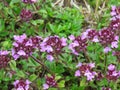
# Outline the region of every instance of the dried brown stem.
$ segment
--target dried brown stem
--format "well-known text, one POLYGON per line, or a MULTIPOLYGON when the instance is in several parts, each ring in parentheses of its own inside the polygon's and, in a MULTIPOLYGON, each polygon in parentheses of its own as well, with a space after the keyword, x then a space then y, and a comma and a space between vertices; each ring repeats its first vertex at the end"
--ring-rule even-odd
POLYGON ((31 56, 34 60, 45 68, 49 73, 53 75, 53 72, 51 71, 50 70, 47 66, 43 65, 45 64, 43 63, 39 60, 33 56, 31 54, 31 56))

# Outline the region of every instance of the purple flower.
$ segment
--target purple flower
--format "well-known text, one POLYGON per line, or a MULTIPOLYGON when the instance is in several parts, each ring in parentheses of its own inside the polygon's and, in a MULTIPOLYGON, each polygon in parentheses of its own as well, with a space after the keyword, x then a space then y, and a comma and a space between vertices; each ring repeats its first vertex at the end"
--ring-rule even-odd
POLYGON ((95 77, 97 74, 94 70, 93 72, 93 68, 95 67, 95 63, 87 63, 89 64, 85 63, 79 63, 77 66, 78 70, 76 70, 75 75, 76 77, 80 76, 84 76, 88 78, 87 79, 88 81, 92 81, 95 77))
POLYGON ((119 75, 119 71, 117 71, 115 65, 111 64, 108 66, 108 72, 107 70, 106 78, 109 80, 114 80, 114 81, 118 79, 120 76, 119 75))
POLYGON ((111 45, 112 48, 118 48, 118 42, 116 41, 114 42, 112 42, 111 45))
POLYGON ((104 28, 100 31, 99 32, 99 40, 102 45, 102 46, 107 47, 110 45, 111 45, 112 42, 116 41, 115 38, 116 37, 115 33, 110 30, 110 28, 104 28))
POLYGON ((82 64, 80 61, 76 66, 77 68, 83 65, 82 64))
POLYGON ((31 39, 30 39, 26 42, 25 46, 33 46, 33 43, 31 39))
POLYGON ((18 47, 18 44, 15 42, 13 42, 13 46, 18 47))
POLYGON ((29 90, 29 85, 32 83, 28 80, 24 80, 20 79, 22 80, 16 80, 13 84, 16 90, 29 90))
POLYGON ((9 51, 4 50, 6 51, 2 50, 0 52, 0 69, 3 68, 5 68, 8 64, 9 60, 10 62, 9 52, 9 51))
POLYGON ((111 51, 111 48, 109 47, 105 47, 103 51, 105 52, 103 53, 107 53, 111 51))
POLYGON ((44 85, 43 83, 43 89, 45 90, 49 88, 49 85, 45 83, 44 85))
MULTIPOLYGON (((27 38, 26 34, 25 34, 18 36, 19 35, 15 35, 13 36, 15 41, 19 42, 18 43, 22 43, 24 40, 25 39, 27 38)), ((14 41, 13 46, 15 44, 15 46, 18 46, 17 43, 16 44, 14 41)))
POLYGON ((8 55, 9 53, 9 51, 5 51, 7 50, 3 51, 0 51, 0 55, 8 55))
POLYGON ((41 48, 40 45, 43 39, 41 38, 43 37, 37 36, 33 37, 30 37, 30 39, 34 48, 39 49, 41 48))
POLYGON ((35 3, 36 2, 39 0, 30 0, 35 3))
POLYGON ((26 9, 22 9, 21 14, 20 12, 20 16, 21 20, 26 21, 30 21, 28 20, 32 19, 32 15, 33 15, 31 11, 26 9))
POLYGON ((75 38, 75 36, 74 35, 70 35, 68 38, 73 41, 75 38))
POLYGON ((108 70, 112 71, 115 70, 115 65, 111 64, 108 66, 108 70))
POLYGON ((95 66, 95 63, 89 63, 88 65, 92 68, 96 67, 95 66))
POLYGON ((117 41, 119 41, 119 36, 115 36, 114 39, 117 41))
POLYGON ((62 50, 67 44, 66 40, 67 42, 67 39, 65 38, 59 38, 59 37, 55 35, 56 36, 50 36, 44 39, 42 43, 40 45, 40 51, 42 52, 46 52, 48 54, 47 59, 51 61, 53 60, 53 56, 56 55, 57 55, 61 54, 62 50), (49 56, 50 55, 52 56, 49 56))
POLYGON ((78 69, 75 73, 76 78, 77 77, 81 76, 80 71, 78 69))
POLYGON ((97 36, 95 36, 92 41, 95 42, 99 42, 99 40, 97 36))
POLYGON ((95 34, 91 32, 93 32, 93 30, 91 29, 87 29, 86 31, 82 33, 81 38, 84 39, 91 39, 89 38, 94 35, 91 34, 95 34))
POLYGON ((72 52, 73 54, 78 55, 81 51, 85 51, 87 46, 87 39, 82 39, 82 37, 80 36, 76 37, 75 38, 69 45, 69 48, 72 52))
POLYGON ((109 26, 113 32, 115 32, 118 36, 120 33, 120 22, 119 24, 120 20, 120 7, 112 6, 111 10, 111 14, 112 18, 111 19, 110 18, 111 22, 109 26))
POLYGON ((13 58, 16 60, 21 57, 24 58, 28 58, 32 53, 34 49, 33 43, 32 40, 27 38, 26 34, 24 34, 19 36, 15 35, 14 38, 15 42, 13 42, 13 46, 12 53, 13 58))
POLYGON ((114 11, 116 10, 116 6, 112 6, 111 8, 113 12, 114 11))
POLYGON ((107 87, 102 87, 102 90, 113 90, 111 88, 107 87))
POLYGON ((27 54, 22 50, 20 50, 16 53, 21 56, 25 56, 27 54))
POLYGON ((67 44, 67 39, 63 37, 61 38, 62 44, 62 46, 66 46, 67 44))
POLYGON ((92 81, 95 77, 95 73, 93 73, 88 70, 86 70, 86 73, 85 71, 84 76, 86 76, 88 81, 92 81))
POLYGON ((83 32, 81 36, 82 39, 86 39, 88 36, 88 32, 90 30, 88 30, 84 32, 83 32))
POLYGON ((55 58, 51 55, 47 55, 47 60, 48 60, 52 62, 54 59, 55 58))
POLYGON ((50 53, 51 51, 52 53, 53 49, 50 45, 48 45, 44 48, 46 48, 46 52, 50 53))
POLYGON ((27 4, 30 4, 35 3, 39 0, 23 0, 21 1, 27 4))
POLYGON ((112 15, 110 16, 115 16, 116 14, 115 10, 114 12, 113 10, 110 14, 112 15))
POLYGON ((43 89, 45 90, 49 88, 50 87, 57 87, 57 83, 55 79, 55 76, 46 76, 46 82, 47 83, 43 84, 43 89))

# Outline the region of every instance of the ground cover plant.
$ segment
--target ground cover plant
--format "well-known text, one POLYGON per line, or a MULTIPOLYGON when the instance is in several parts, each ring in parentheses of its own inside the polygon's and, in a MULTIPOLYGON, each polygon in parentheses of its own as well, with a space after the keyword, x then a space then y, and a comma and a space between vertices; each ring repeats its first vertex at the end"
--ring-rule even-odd
POLYGON ((107 0, 71 0, 5 0, 0 2, 0 48, 0 90, 119 90, 120 88, 120 44, 119 40, 120 32, 120 4, 119 0, 114 1, 114 0, 107 1, 107 0))

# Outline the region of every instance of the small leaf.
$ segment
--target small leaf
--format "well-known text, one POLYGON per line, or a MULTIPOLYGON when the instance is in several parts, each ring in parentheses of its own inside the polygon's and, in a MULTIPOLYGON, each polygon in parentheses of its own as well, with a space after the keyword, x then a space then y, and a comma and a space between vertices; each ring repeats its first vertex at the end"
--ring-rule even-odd
POLYGON ((65 81, 63 80, 58 83, 58 87, 65 87, 65 81))
POLYGON ((59 80, 61 77, 62 76, 57 76, 56 75, 55 80, 59 80))
POLYGON ((15 71, 16 69, 16 61, 15 60, 11 60, 9 64, 11 69, 15 71))
POLYGON ((3 19, 0 19, 0 32, 4 30, 5 28, 5 23, 3 19))
POLYGON ((34 74, 32 74, 29 79, 31 80, 29 81, 33 81, 38 77, 34 74))
POLYGON ((82 78, 81 83, 80 81, 80 86, 86 86, 86 78, 82 78))
POLYGON ((18 71, 17 74, 18 77, 24 78, 25 76, 24 72, 22 71, 18 71))

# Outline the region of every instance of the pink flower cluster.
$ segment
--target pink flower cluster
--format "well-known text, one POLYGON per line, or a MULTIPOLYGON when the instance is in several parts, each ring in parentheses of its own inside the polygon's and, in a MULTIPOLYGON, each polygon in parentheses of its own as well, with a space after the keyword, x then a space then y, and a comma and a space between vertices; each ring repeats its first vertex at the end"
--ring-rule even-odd
POLYGON ((87 63, 89 64, 85 63, 80 63, 76 66, 78 69, 75 73, 76 78, 77 77, 81 76, 85 76, 86 77, 88 81, 92 81, 95 77, 97 74, 94 70, 93 72, 93 68, 95 67, 95 63, 87 63))
MULTIPOLYGON (((50 36, 43 39, 40 37, 39 36, 27 38, 26 34, 24 34, 19 36, 15 35, 14 38, 15 42, 13 44, 12 55, 16 61, 20 56, 24 56, 22 57, 27 58, 31 55, 35 48, 39 49, 39 51, 44 52, 48 53, 47 54, 47 60, 52 61, 53 61, 55 56, 61 54, 63 50, 63 48, 67 46, 67 39, 63 37, 61 38, 58 36, 50 36)), ((104 48, 104 52, 106 53, 112 50, 112 48, 118 48, 119 37, 118 36, 113 33, 115 32, 113 32, 108 29, 104 29, 98 32, 94 30, 88 30, 85 32, 83 32, 81 36, 79 36, 75 37, 74 35, 70 35, 69 38, 72 42, 69 43, 68 47, 72 52, 73 54, 78 55, 79 55, 80 52, 85 51, 86 51, 86 47, 88 46, 88 42, 89 40, 95 42, 100 42, 101 44, 104 48)))
POLYGON ((65 38, 60 38, 57 36, 50 36, 46 38, 44 38, 44 40, 40 37, 39 36, 27 38, 26 34, 24 34, 19 36, 15 35, 14 38, 15 42, 13 42, 13 46, 12 53, 13 58, 16 60, 21 57, 23 58, 27 58, 26 59, 31 55, 33 54, 31 53, 35 51, 35 49, 37 49, 41 52, 46 52, 47 54, 47 58, 50 62, 51 61, 54 59, 54 56, 61 54, 62 50, 67 44, 66 40, 67 42, 67 39, 65 38))
POLYGON ((39 0, 23 0, 21 1, 27 4, 30 3, 28 4, 35 3, 39 0))
POLYGON ((102 29, 99 33, 99 40, 102 46, 103 44, 104 48, 104 52, 106 53, 112 50, 110 49, 112 48, 118 48, 118 44, 119 38, 117 35, 116 36, 114 32, 112 32, 109 28, 106 28, 102 29))
POLYGON ((15 90, 29 90, 29 85, 32 83, 28 80, 19 79, 21 80, 17 80, 13 83, 15 90))
POLYGON ((82 39, 86 39, 85 38, 90 41, 93 42, 99 42, 98 37, 99 32, 96 30, 91 29, 87 29, 84 33, 83 31, 81 38, 82 36, 82 39))
POLYGON ((111 11, 111 17, 112 15, 110 26, 109 26, 116 34, 120 34, 120 7, 112 6, 111 11))
POLYGON ((46 52, 47 54, 47 58, 50 62, 51 61, 54 59, 54 56, 59 55, 62 51, 62 49, 68 44, 66 43, 67 39, 65 38, 61 38, 57 36, 50 36, 46 38, 45 38, 41 44, 40 47, 41 45, 41 52, 46 52))
POLYGON ((113 90, 111 88, 107 87, 103 87, 102 90, 113 90))
POLYGON ((35 48, 40 48, 39 45, 40 47, 40 43, 42 39, 40 39, 42 38, 37 36, 35 37, 27 38, 26 34, 24 34, 19 36, 15 35, 14 34, 14 38, 15 42, 13 42, 13 46, 12 53, 13 58, 16 60, 21 57, 26 58, 26 59, 31 55, 35 48))
POLYGON ((72 41, 69 46, 70 51, 71 50, 73 54, 78 55, 79 55, 79 52, 84 51, 85 51, 88 44, 88 41, 93 42, 99 42, 104 48, 103 52, 104 51, 106 53, 107 53, 113 49, 116 48, 118 48, 119 36, 108 27, 109 28, 104 28, 99 31, 94 30, 90 29, 89 29, 84 32, 83 32, 81 36, 76 37, 72 35, 69 36, 69 39, 72 40, 72 41))
POLYGON ((69 39, 73 41, 69 44, 69 49, 71 50, 73 54, 78 55, 80 55, 78 54, 82 51, 85 51, 87 46, 87 39, 86 38, 82 38, 81 36, 74 37, 76 36, 71 35, 70 37, 69 35, 69 39))
POLYGON ((26 9, 22 9, 21 14, 20 12, 20 16, 21 20, 26 21, 30 21, 28 20, 32 19, 33 14, 32 13, 31 11, 26 9))
POLYGON ((57 87, 57 83, 55 79, 55 78, 54 74, 53 76, 46 76, 46 82, 47 83, 43 84, 43 89, 45 90, 51 87, 57 87))
POLYGON ((16 61, 20 56, 22 56, 25 58, 28 58, 29 55, 32 54, 33 49, 32 42, 31 40, 27 39, 27 38, 26 34, 24 34, 20 36, 15 35, 14 38, 15 42, 13 42, 12 56, 13 56, 16 61))
POLYGON ((120 71, 118 71, 116 70, 116 66, 112 64, 111 63, 108 67, 108 72, 107 70, 106 78, 109 80, 118 80, 116 79, 120 78, 120 71))
POLYGON ((1 50, 0 53, 0 68, 5 68, 7 66, 9 61, 10 61, 9 53, 10 52, 1 50))

